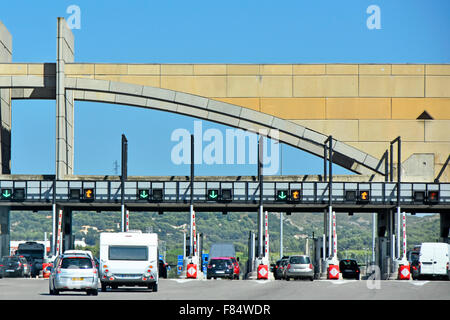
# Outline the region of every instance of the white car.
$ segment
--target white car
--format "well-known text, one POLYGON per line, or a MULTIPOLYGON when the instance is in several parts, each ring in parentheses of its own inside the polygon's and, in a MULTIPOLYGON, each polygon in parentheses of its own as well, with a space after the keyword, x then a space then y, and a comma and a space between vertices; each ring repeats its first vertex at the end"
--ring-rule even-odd
POLYGON ((58 294, 62 291, 84 291, 89 295, 98 295, 98 273, 93 259, 87 254, 72 254, 64 254, 58 257, 55 262, 49 277, 49 290, 50 294, 58 294))

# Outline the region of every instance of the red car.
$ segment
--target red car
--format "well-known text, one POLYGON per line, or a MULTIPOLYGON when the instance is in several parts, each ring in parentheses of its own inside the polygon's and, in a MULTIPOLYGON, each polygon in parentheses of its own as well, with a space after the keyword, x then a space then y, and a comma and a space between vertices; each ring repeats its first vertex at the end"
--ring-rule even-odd
POLYGON ((239 263, 237 258, 233 257, 229 257, 231 260, 233 264, 234 268, 234 278, 238 280, 239 280, 240 272, 240 268, 239 263))

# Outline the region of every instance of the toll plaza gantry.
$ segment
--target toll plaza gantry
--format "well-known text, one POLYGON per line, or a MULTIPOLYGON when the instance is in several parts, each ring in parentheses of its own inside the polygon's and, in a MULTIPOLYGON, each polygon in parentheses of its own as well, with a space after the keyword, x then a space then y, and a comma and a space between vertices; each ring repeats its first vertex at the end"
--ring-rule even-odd
MULTIPOLYGON (((196 177, 193 185, 191 202, 191 183, 188 177, 128 177, 122 193, 120 177, 76 176, 76 180, 55 180, 53 176, 37 176, 32 179, 19 179, 13 175, 14 179, 0 180, 0 205, 2 212, 18 210, 40 211, 44 210, 62 212, 60 222, 57 213, 54 217, 54 229, 61 223, 63 249, 73 248, 72 225, 72 211, 120 211, 123 203, 132 216, 132 211, 165 212, 189 212, 192 202, 196 212, 259 212, 261 201, 266 212, 314 212, 323 213, 328 210, 330 185, 332 192, 333 212, 360 212, 378 213, 378 238, 391 239, 394 228, 387 214, 396 210, 398 182, 340 182, 308 181, 307 176, 264 176, 262 199, 260 194, 261 184, 254 176, 240 177, 196 177)), ((450 203, 450 183, 420 183, 402 182, 399 197, 402 210, 409 213, 438 213, 446 217, 441 218, 441 237, 448 242, 448 218, 450 203)), ((2 227, 9 230, 9 221, 2 221, 2 227)))

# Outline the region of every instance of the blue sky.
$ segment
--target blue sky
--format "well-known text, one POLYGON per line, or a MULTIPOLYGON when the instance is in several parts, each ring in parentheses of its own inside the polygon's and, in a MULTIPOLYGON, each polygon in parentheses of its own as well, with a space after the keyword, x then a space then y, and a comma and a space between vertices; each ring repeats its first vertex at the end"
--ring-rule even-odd
MULTIPOLYGON (((79 5, 81 12, 81 28, 73 31, 75 38, 75 62, 162 63, 450 63, 450 1, 382 1, 378 0, 318 1, 174 1, 45 1, 19 0, 0 2, 0 19, 13 35, 13 62, 56 62, 56 18, 60 16, 68 18, 67 8, 71 5, 79 5), (370 5, 378 5, 381 13, 381 29, 369 30, 365 22, 371 14, 365 12, 370 5)), ((129 175, 189 175, 189 166, 172 164, 170 154, 176 143, 170 140, 171 133, 178 128, 193 129, 195 119, 172 114, 123 106, 83 102, 77 102, 75 108, 75 174, 114 174, 114 160, 120 162, 120 148, 121 134, 125 133, 129 141, 129 175)), ((55 169, 55 101, 14 101, 12 117, 12 173, 37 174, 53 174, 55 169)), ((321 174, 323 163, 321 159, 287 146, 282 146, 282 174, 321 174)), ((209 165, 195 166, 198 175, 256 175, 256 165, 209 165)), ((203 128, 218 128, 225 133, 226 126, 203 122, 203 128)), ((335 173, 349 173, 336 166, 335 173)))

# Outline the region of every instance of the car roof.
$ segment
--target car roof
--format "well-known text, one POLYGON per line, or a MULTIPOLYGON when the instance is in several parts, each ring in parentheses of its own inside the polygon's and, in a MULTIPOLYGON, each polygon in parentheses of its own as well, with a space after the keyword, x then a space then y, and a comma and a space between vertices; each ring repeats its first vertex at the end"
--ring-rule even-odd
POLYGON ((82 257, 91 258, 89 254, 85 253, 69 253, 61 255, 61 258, 77 258, 81 256, 82 257))

